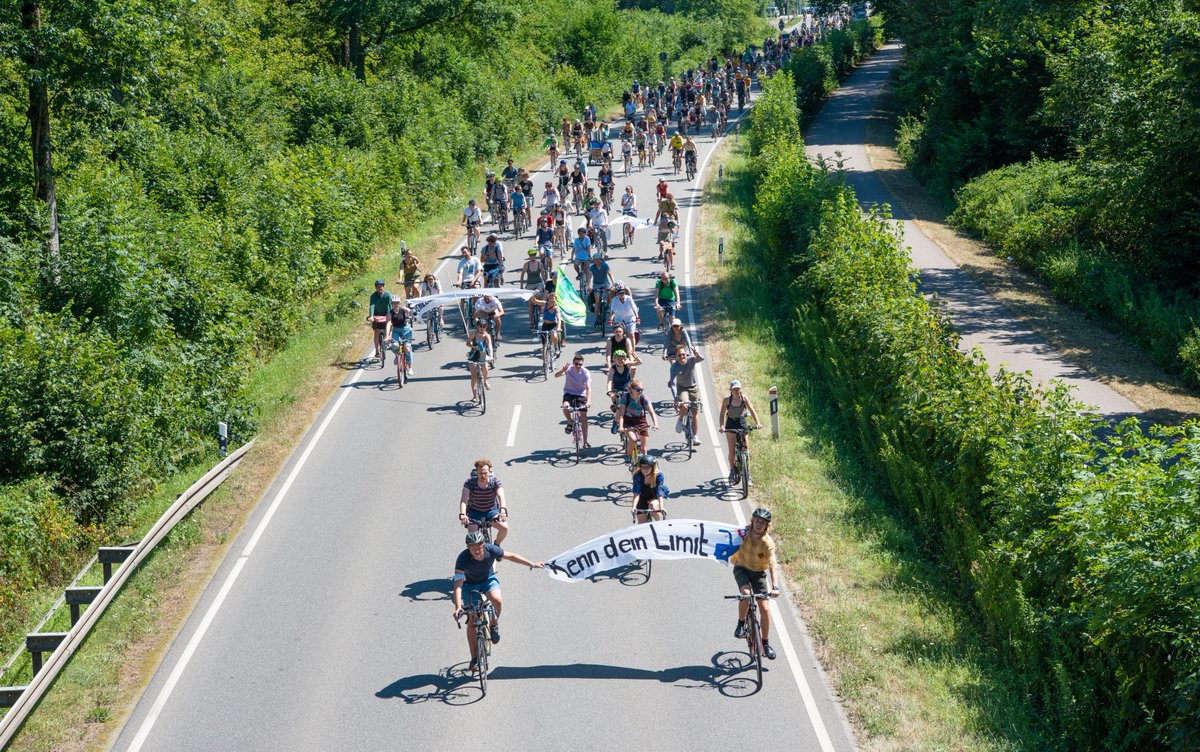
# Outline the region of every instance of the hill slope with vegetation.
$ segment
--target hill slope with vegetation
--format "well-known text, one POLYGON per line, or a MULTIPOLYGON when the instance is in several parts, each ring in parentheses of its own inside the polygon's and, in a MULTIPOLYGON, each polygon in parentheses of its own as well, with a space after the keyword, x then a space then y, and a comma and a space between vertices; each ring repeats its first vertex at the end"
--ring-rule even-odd
POLYGON ((1044 280, 1057 296, 1086 310, 1141 345, 1157 363, 1183 375, 1193 386, 1200 385, 1200 216, 1196 210, 1200 170, 1200 36, 1200 5, 1193 0, 1137 1, 1115 4, 1084 0, 1044 3, 1021 0, 946 0, 931 4, 881 0, 895 31, 906 43, 906 62, 896 90, 902 110, 898 152, 934 193, 957 203, 953 220, 1044 280))
POLYGON ((210 451, 217 421, 228 421, 236 438, 253 434, 255 417, 245 389, 254 369, 315 318, 362 304, 352 294, 330 301, 330 285, 353 276, 387 240, 428 213, 439 212, 477 176, 480 161, 529 146, 565 115, 608 102, 633 78, 653 79, 725 49, 743 46, 766 33, 753 0, 704 0, 625 3, 595 0, 0 0, 0 633, 27 619, 25 593, 72 570, 86 545, 109 538, 162 480, 210 451))

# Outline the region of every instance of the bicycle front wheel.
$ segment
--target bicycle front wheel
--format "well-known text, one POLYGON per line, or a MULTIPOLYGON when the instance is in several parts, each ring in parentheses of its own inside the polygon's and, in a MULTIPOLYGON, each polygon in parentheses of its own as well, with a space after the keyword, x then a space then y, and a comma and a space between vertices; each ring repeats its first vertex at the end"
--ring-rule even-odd
POLYGON ((748 648, 755 667, 757 683, 761 689, 763 681, 763 654, 760 623, 756 612, 751 610, 747 618, 747 636, 748 648))
POLYGON ((478 666, 478 678, 481 691, 481 696, 486 696, 487 690, 488 661, 489 657, 488 652, 490 644, 486 624, 479 626, 477 633, 476 643, 478 666))

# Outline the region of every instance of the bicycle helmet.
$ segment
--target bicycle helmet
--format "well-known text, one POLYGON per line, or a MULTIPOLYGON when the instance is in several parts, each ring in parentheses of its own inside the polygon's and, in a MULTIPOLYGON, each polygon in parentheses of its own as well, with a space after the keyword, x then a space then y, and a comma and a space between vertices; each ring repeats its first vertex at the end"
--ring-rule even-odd
POLYGON ((655 464, 655 460, 651 457, 647 455, 642 455, 638 463, 642 466, 652 466, 655 464))
POLYGON ((759 506, 752 514, 752 518, 760 518, 769 523, 772 519, 772 513, 767 509, 759 506))
POLYGON ((592 260, 602 260, 604 259, 604 255, 600 252, 597 252, 592 255, 592 260))
POLYGON ((467 545, 475 545, 485 543, 485 537, 483 533, 478 530, 466 533, 465 541, 467 545))
POLYGON ((622 281, 617 281, 613 287, 616 292, 620 293, 626 290, 626 284, 622 281))
POLYGON ((532 256, 536 256, 538 253, 538 251, 535 247, 534 249, 530 249, 527 251, 527 255, 532 256))

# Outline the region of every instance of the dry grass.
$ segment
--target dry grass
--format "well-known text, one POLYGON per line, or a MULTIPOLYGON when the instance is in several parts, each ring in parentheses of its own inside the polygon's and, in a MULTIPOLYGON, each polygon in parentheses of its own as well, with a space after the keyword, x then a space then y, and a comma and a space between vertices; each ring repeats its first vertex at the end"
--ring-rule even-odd
POLYGON ((780 440, 761 434, 754 438, 755 500, 776 511, 775 530, 791 591, 813 638, 818 657, 842 702, 860 748, 867 750, 1039 750, 1051 748, 1029 706, 1021 679, 995 656, 945 572, 925 554, 911 520, 892 507, 841 436, 839 419, 825 409, 820 386, 809 378, 799 354, 779 345, 773 303, 762 296, 769 288, 751 253, 753 237, 747 218, 750 185, 745 158, 727 142, 716 160, 726 165, 726 182, 719 188, 710 181, 698 231, 698 289, 704 298, 705 327, 716 384, 739 377, 764 420, 768 420, 767 388, 780 387, 780 440), (717 266, 717 237, 725 237, 727 265, 717 266))
POLYGON ((1070 360, 1142 408, 1149 420, 1175 424, 1200 412, 1200 398, 1177 378, 1156 367, 1149 356, 1128 339, 1108 329, 1075 308, 1058 301, 1044 284, 995 253, 990 247, 950 227, 946 222, 947 212, 906 169, 894 148, 897 117, 896 99, 890 86, 878 100, 867 126, 867 150, 870 163, 887 190, 927 237, 1011 312, 1046 339, 1070 360))

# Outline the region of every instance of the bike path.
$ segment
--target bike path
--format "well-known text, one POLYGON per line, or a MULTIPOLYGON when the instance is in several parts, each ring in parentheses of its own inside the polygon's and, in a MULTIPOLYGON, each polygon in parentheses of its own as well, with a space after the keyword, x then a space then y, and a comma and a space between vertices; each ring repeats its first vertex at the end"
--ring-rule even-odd
POLYGON ((1028 371, 1042 384, 1056 378, 1073 387, 1076 397, 1105 415, 1128 415, 1142 412, 1138 406, 1065 357, 982 288, 927 237, 878 179, 866 153, 866 124, 873 115, 876 98, 881 94, 891 74, 902 59, 902 44, 888 44, 867 60, 831 95, 804 135, 807 152, 813 159, 844 160, 847 183, 854 188, 861 206, 890 204, 893 217, 903 226, 905 242, 909 245, 913 264, 920 272, 920 287, 926 294, 934 294, 962 336, 960 346, 965 352, 979 346, 993 371, 1002 366, 1018 372, 1028 371))
MULTIPOLYGON (((467 643, 451 618, 449 575, 464 534, 456 519, 458 495, 474 458, 490 456, 507 490, 513 531, 503 545, 537 561, 629 523, 629 477, 607 423, 591 425, 592 453, 578 466, 558 408, 562 383, 542 377, 538 348, 521 305, 512 305, 485 415, 464 403, 469 393, 461 328, 456 325, 430 353, 418 326, 414 381, 397 390, 392 366, 353 369, 276 479, 172 647, 117 742, 116 749, 453 749, 468 744, 495 749, 609 749, 615 745, 724 750, 732 740, 816 750, 850 750, 852 741, 791 606, 781 598, 776 608, 790 641, 774 630, 779 659, 768 663, 763 690, 751 694, 750 673, 721 668, 745 646, 732 636, 736 611, 722 596, 736 591, 730 569, 707 561, 656 562, 649 580, 633 569, 568 586, 509 562, 498 566, 506 604, 486 698, 465 674, 467 643)), ((688 460, 668 414, 650 440, 672 490, 670 516, 742 522, 755 504, 725 493, 724 446, 714 452, 714 392, 706 369, 701 372, 707 403, 699 450, 688 460)), ((631 286, 649 330, 641 340, 661 351, 661 336, 653 330, 654 232, 639 230, 631 249, 613 248, 613 272, 631 286)), ((608 411, 602 393, 602 339, 571 326, 565 356, 582 350, 594 379, 593 414, 608 411)), ((669 158, 617 182, 634 185, 642 217, 652 210, 651 194, 659 176, 672 176, 669 158)), ((667 400, 667 366, 655 354, 638 370, 656 406, 667 400)), ((671 180, 690 233, 700 188, 671 180)), ((687 303, 692 244, 685 237, 679 260, 687 303)), ((511 285, 526 243, 506 244, 511 285)), ((713 143, 700 141, 702 174, 713 143)), ((443 267, 439 276, 446 287, 454 271, 443 267)), ((695 327, 690 308, 682 317, 695 327)))

